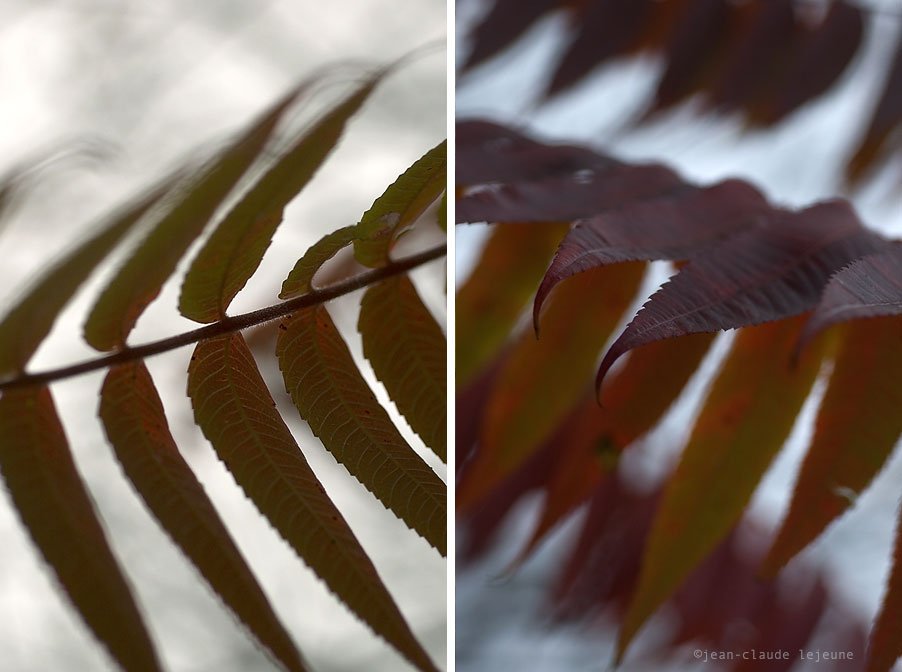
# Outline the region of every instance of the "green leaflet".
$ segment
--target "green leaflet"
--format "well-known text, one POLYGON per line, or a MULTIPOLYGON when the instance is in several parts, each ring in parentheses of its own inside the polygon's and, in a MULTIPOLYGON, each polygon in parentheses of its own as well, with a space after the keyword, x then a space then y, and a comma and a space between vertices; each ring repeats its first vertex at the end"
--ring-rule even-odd
POLYGON ((84 326, 84 335, 87 342, 98 350, 105 351, 123 347, 131 330, 146 307, 154 300, 188 248, 201 233, 220 204, 229 194, 242 176, 258 157, 285 111, 307 87, 301 84, 269 110, 236 140, 205 166, 183 194, 120 268, 96 302, 84 326))
POLYGON ((156 519, 192 562, 211 587, 266 650, 288 670, 302 672, 306 667, 292 640, 279 621, 262 590, 197 479, 181 455, 170 433, 162 404, 153 382, 143 362, 135 362, 110 369, 101 392, 100 415, 108 438, 124 471, 156 519))
POLYGON ((844 336, 818 415, 813 438, 796 483, 791 504, 763 567, 763 572, 773 574, 813 540, 854 502, 854 497, 868 486, 890 455, 902 431, 902 347, 902 317, 879 317, 852 321, 843 326, 844 336))
POLYGON ((305 294, 311 291, 313 277, 322 265, 351 243, 356 237, 356 226, 344 227, 326 235, 309 248, 297 263, 283 283, 279 298, 286 299, 305 294))
POLYGON ((287 389, 302 417, 334 457, 390 510, 444 555, 446 547, 446 488, 441 480, 404 440, 361 376, 347 347, 324 306, 316 306, 297 312, 281 324, 277 345, 277 354, 287 389))
POLYGON ((349 120, 363 105, 383 77, 384 72, 371 78, 330 111, 296 142, 256 183, 232 210, 224 217, 193 261, 182 287, 179 308, 183 315, 198 322, 209 323, 222 318, 229 304, 257 269, 277 227, 281 223, 283 210, 308 183, 338 143, 349 120))
POLYGON ((443 231, 447 231, 447 191, 442 196, 439 206, 438 213, 438 223, 440 227, 443 231))
POLYGON ((338 510, 329 499, 280 416, 242 336, 234 334, 200 342, 197 346, 188 371, 188 393, 191 398, 196 420, 221 459, 250 499, 296 552, 343 602, 378 634, 395 647, 418 668, 431 671, 436 669, 411 632, 369 559, 338 510))
POLYGON ((0 467, 9 493, 24 526, 86 623, 122 668, 134 672, 160 672, 161 666, 127 582, 109 546, 88 494, 77 471, 50 393, 46 387, 31 387, 5 391, 0 399, 0 467))
POLYGON ((803 316, 746 328, 740 331, 709 392, 678 466, 667 484, 647 541, 638 583, 624 619, 618 642, 618 657, 622 654, 642 624, 677 588, 686 577, 727 534, 740 517, 761 478, 788 436, 819 371, 824 348, 823 338, 817 341, 805 351, 797 366, 790 366, 791 356, 805 320, 803 316))
POLYGON ((366 291, 362 300, 358 326, 363 342, 363 352, 399 410, 422 439, 442 460, 446 462, 446 340, 438 324, 422 302, 408 276, 399 275, 372 286, 366 291))
POLYGON ((382 266, 389 262, 389 253, 396 239, 407 230, 442 193, 446 187, 446 141, 442 141, 414 163, 393 183, 385 191, 364 214, 357 226, 358 234, 354 243, 355 257, 361 264, 371 267, 382 266))
POLYGON ((110 221, 95 235, 79 246, 45 273, 8 313, 0 324, 0 376, 22 372, 33 354, 50 331, 58 315, 82 284, 115 246, 165 193, 172 186, 174 179, 170 178, 135 202, 124 207, 110 217, 110 221))

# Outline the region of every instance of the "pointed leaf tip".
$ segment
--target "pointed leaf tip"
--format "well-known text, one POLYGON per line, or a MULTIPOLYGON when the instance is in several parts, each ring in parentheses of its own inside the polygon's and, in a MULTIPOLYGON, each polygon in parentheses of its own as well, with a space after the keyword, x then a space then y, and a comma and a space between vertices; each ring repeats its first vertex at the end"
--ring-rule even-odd
POLYGON ((190 365, 188 389, 197 422, 221 459, 245 493, 302 560, 326 583, 327 587, 379 636, 393 646, 413 664, 425 672, 433 672, 436 668, 412 633, 370 560, 340 512, 331 501, 310 467, 277 409, 247 345, 240 333, 199 342, 190 365))

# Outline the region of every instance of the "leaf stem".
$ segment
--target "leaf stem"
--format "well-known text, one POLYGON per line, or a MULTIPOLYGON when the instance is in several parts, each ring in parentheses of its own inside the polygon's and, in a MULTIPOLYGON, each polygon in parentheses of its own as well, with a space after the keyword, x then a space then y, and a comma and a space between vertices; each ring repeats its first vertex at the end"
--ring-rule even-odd
POLYGON ((187 332, 134 347, 128 347, 113 353, 59 368, 36 373, 28 373, 0 382, 0 391, 33 385, 44 384, 80 375, 85 373, 152 356, 203 340, 238 331, 283 317, 294 311, 323 303, 397 275, 404 273, 424 264, 442 257, 446 254, 446 248, 443 244, 377 268, 277 304, 239 315, 228 316, 221 320, 187 332))

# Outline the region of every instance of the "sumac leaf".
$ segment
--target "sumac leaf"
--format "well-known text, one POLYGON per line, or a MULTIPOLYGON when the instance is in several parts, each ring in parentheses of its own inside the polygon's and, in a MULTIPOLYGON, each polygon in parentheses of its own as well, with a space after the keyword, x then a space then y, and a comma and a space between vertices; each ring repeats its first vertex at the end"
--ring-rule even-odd
POLYGON ((361 376, 346 345, 323 306, 300 310, 284 321, 277 343, 277 354, 286 387, 301 415, 332 455, 391 511, 444 555, 446 550, 446 488, 442 481, 402 437, 361 376))
POLYGON ((805 343, 818 333, 834 324, 848 320, 873 317, 902 315, 902 247, 898 244, 888 250, 864 257, 855 261, 835 274, 826 285, 819 303, 803 333, 801 344, 805 343))
POLYGON ((127 581, 109 545, 88 493, 77 471, 50 393, 46 387, 30 387, 4 391, 0 400, 0 468, 8 491, 23 524, 84 621, 122 668, 131 672, 158 672, 162 669, 127 581))
POLYGON ((822 532, 831 521, 847 509, 854 498, 866 488, 882 467, 902 433, 902 332, 902 316, 853 321, 847 325, 826 393, 821 403, 813 438, 799 475, 789 509, 763 567, 764 573, 773 574, 822 532))
POLYGON ((435 319, 424 305, 409 277, 399 275, 369 287, 362 298, 358 327, 362 337, 364 355, 370 362, 377 377, 384 385, 394 403, 413 429, 442 460, 446 462, 446 355, 447 345, 445 337, 435 319))
POLYGON ((302 85, 293 90, 267 111, 235 140, 199 170, 199 174, 189 181, 171 207, 115 274, 95 303, 84 327, 84 336, 88 343, 98 350, 105 351, 123 347, 129 334, 146 307, 154 300, 188 248, 201 233, 216 210, 261 153, 279 121, 290 106, 306 87, 302 85))
MULTIPOLYGON (((574 406, 591 378, 591 370, 609 335, 617 325, 633 300, 644 273, 644 263, 628 263, 593 270, 570 279, 556 291, 543 319, 543 327, 538 340, 530 330, 524 331, 514 345, 497 380, 487 407, 480 443, 480 452, 494 464, 494 481, 510 472, 551 435, 560 422, 574 406), (573 315, 580 315, 580 320, 573 321, 573 315)), ((460 506, 477 499, 491 482, 472 479, 457 493, 460 506)))
POLYGON ((868 647, 865 672, 889 672, 902 655, 902 509, 900 509, 899 519, 897 523, 896 538, 891 569, 881 607, 872 631, 868 647))
POLYGON ((286 299, 305 294, 312 290, 312 281, 316 273, 326 262, 351 243, 356 235, 356 226, 347 226, 339 229, 326 235, 309 248, 296 264, 283 283, 279 298, 286 299))
POLYGON ((728 180, 701 190, 687 186, 661 198, 627 204, 621 208, 578 222, 561 243, 536 295, 534 307, 534 321, 537 325, 541 307, 549 292, 565 278, 596 267, 623 261, 679 260, 690 258, 714 243, 734 233, 752 227, 766 218, 771 209, 761 194, 747 183, 737 180, 728 180))
POLYGON ((354 242, 355 257, 362 264, 369 267, 382 266, 390 261, 389 254, 396 239, 411 227, 420 216, 445 190, 447 181, 446 164, 446 141, 443 141, 415 162, 394 182, 385 191, 364 214, 357 226, 357 236, 354 242))
POLYGON ((212 322, 222 318, 229 304, 257 269, 282 218, 283 210, 309 182, 337 145, 349 120, 358 112, 382 78, 379 74, 369 79, 327 113, 297 139, 223 218, 192 262, 182 287, 179 307, 182 315, 199 322, 212 322))
POLYGON ((500 224, 493 227, 479 259, 472 272, 457 292, 455 306, 456 385, 463 386, 484 366, 503 344, 539 283, 557 244, 569 229, 566 224, 546 225, 500 224))
POLYGON ((280 415, 243 338, 236 334, 202 341, 197 346, 189 368, 188 393, 192 400, 196 420, 223 462, 251 500, 295 551, 342 601, 380 636, 395 647, 420 670, 436 669, 414 637, 365 552, 313 473, 280 415))
POLYGON ((160 398, 149 373, 143 363, 136 362, 112 368, 106 378, 101 393, 100 415, 108 438, 125 473, 153 515, 236 617, 268 652, 288 670, 305 670, 306 666, 287 632, 279 621, 265 595, 201 485, 180 453, 172 437, 160 398))
POLYGON ((5 316, 0 324, 0 376, 23 371, 31 357, 50 331, 58 315, 84 282, 116 245, 143 217, 159 200, 172 185, 172 180, 164 180, 163 184, 134 202, 123 207, 109 218, 109 222, 101 227, 99 232, 80 245, 45 273, 5 316))
POLYGON ((798 315, 815 307, 823 289, 832 273, 855 259, 885 247, 885 240, 864 228, 848 204, 841 201, 828 201, 794 213, 778 213, 769 224, 738 235, 696 257, 651 297, 604 356, 597 378, 598 384, 619 356, 633 348, 658 340, 693 333, 702 333, 753 325, 798 315))
POLYGON ((643 559, 638 585, 633 596, 618 639, 618 656, 622 654, 640 627, 730 530, 738 520, 762 476, 788 436, 820 368, 821 348, 812 347, 794 368, 790 364, 792 349, 804 319, 800 317, 745 329, 740 332, 708 395, 677 468, 666 487, 652 527, 643 559))

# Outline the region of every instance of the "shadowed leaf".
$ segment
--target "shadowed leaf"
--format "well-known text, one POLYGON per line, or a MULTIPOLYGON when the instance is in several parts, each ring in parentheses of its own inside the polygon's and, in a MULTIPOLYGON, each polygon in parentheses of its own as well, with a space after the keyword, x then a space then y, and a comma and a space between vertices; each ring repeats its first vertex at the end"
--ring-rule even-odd
POLYGON ((507 127, 483 120, 469 120, 456 123, 455 154, 455 183, 463 187, 488 183, 501 183, 540 179, 558 175, 568 175, 581 170, 607 169, 621 163, 583 147, 560 145, 543 145, 507 127))
POLYGON ((823 21, 814 28, 808 30, 801 39, 783 78, 770 100, 762 102, 754 112, 757 121, 767 124, 777 123, 808 102, 825 93, 834 85, 855 57, 862 42, 864 31, 864 14, 861 8, 840 1, 830 3, 823 21))
POLYGON ((627 203, 665 194, 682 187, 683 183, 675 173, 664 166, 653 164, 629 166, 617 164, 607 167, 581 169, 563 176, 493 185, 470 191, 457 201, 456 218, 457 223, 476 222, 551 222, 569 221, 589 217, 611 209, 623 207, 627 203))
POLYGON ((318 306, 299 311, 284 321, 277 343, 277 354, 287 389, 302 417, 333 456, 390 510, 444 555, 446 544, 446 489, 444 483, 404 440, 374 396, 359 372, 347 347, 324 307, 318 306))
POLYGON ((435 319, 423 304, 414 286, 406 276, 400 275, 367 288, 362 299, 358 327, 362 337, 364 355, 369 360, 378 379, 382 382, 398 409, 421 438, 442 460, 446 462, 446 339, 435 319))
POLYGON ((469 381, 501 347, 536 288, 558 243, 569 229, 566 224, 543 225, 500 224, 492 227, 490 236, 473 271, 457 292, 455 306, 455 352, 456 385, 460 387, 469 381))
POLYGON ((558 7, 558 0, 497 0, 482 21, 473 31, 472 44, 463 68, 469 69, 489 59, 504 49, 520 37, 541 15, 558 7))
POLYGON ((116 245, 164 195, 174 180, 170 179, 135 202, 124 207, 110 217, 110 222, 101 227, 100 231, 70 253, 46 272, 5 316, 0 324, 0 376, 24 371, 29 360, 51 329, 58 315, 83 283, 116 245))
POLYGON ((284 113, 306 87, 301 85, 268 110, 231 144, 205 165, 183 190, 171 208, 119 269, 96 302, 84 326, 85 340, 98 350, 105 351, 123 347, 131 330, 146 307, 154 300, 190 245, 201 233, 216 210, 247 170, 257 159, 284 113))
POLYGON ((373 77, 329 111, 298 139, 252 187, 221 221, 194 260, 185 278, 178 307, 183 315, 198 322, 213 322, 223 317, 229 304, 257 269, 281 221, 284 209, 309 182, 338 143, 348 122, 360 109, 383 77, 384 73, 373 77))
POLYGON ((86 623, 122 668, 131 672, 158 672, 162 669, 127 582, 110 548, 87 491, 76 469, 64 432, 48 389, 31 387, 4 391, 0 403, 0 468, 8 491, 24 526, 86 623))
POLYGON ((812 347, 795 368, 790 366, 791 351, 805 318, 800 317, 746 329, 740 332, 708 395, 677 468, 667 485, 653 525, 643 559, 639 582, 623 622, 618 641, 618 658, 622 655, 640 627, 730 530, 738 520, 762 476, 788 436, 819 370, 822 347, 812 347))
POLYGON ((226 605, 268 652, 288 670, 303 671, 306 666, 209 499, 188 465, 182 457, 171 435, 161 401, 144 363, 138 362, 111 368, 101 391, 100 415, 108 438, 124 471, 154 516, 226 605))
POLYGON ((902 509, 900 509, 899 519, 897 523, 896 538, 891 570, 880 610, 873 628, 868 647, 865 672, 889 672, 902 655, 902 509))
POLYGON ((753 186, 738 180, 727 180, 711 187, 700 189, 687 186, 670 194, 646 202, 641 201, 580 222, 571 230, 560 245, 536 295, 533 318, 536 325, 542 304, 550 291, 563 279, 596 267, 622 261, 681 260, 694 256, 712 244, 734 233, 752 227, 765 219, 771 209, 760 193, 753 186))
POLYGON ((246 494, 280 534, 341 600, 378 634, 398 649, 405 657, 422 670, 436 669, 413 636, 366 554, 310 468, 280 415, 245 342, 239 333, 199 342, 189 368, 189 392, 197 421, 219 456, 246 494))
POLYGON ((597 66, 612 58, 623 55, 639 46, 639 40, 644 25, 656 3, 652 0, 607 0, 599 2, 590 2, 575 24, 576 32, 554 73, 544 94, 547 99, 573 86, 588 75, 597 66))
POLYGON ((357 226, 357 237, 354 241, 354 251, 357 261, 368 267, 377 267, 388 263, 390 250, 398 237, 408 230, 429 206, 445 191, 447 179, 446 166, 446 141, 442 141, 414 163, 394 182, 384 192, 363 215, 357 226))
POLYGON ((857 320, 848 324, 818 416, 812 441, 798 478, 789 510, 763 567, 765 574, 773 574, 822 532, 833 519, 842 514, 878 473, 902 433, 902 333, 902 317, 857 320))
POLYGON ((312 290, 312 280, 318 270, 330 259, 347 246, 356 238, 356 226, 347 226, 326 235, 309 248, 296 264, 282 285, 279 297, 284 300, 308 293, 312 290))
POLYGON ((885 240, 864 228, 848 204, 841 201, 828 201, 795 213, 779 213, 769 224, 738 235, 696 257, 651 297, 604 356, 597 378, 598 384, 619 356, 631 349, 654 341, 691 333, 702 333, 753 325, 797 315, 814 308, 831 274, 854 259, 885 247, 885 240))

